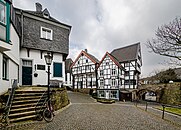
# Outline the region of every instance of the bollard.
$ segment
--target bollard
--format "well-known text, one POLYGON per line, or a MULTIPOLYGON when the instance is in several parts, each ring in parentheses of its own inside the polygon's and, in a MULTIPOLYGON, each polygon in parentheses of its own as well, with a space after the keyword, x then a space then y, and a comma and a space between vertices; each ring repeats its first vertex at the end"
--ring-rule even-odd
POLYGON ((145 111, 147 111, 147 108, 148 104, 146 100, 146 106, 145 111))
POLYGON ((162 105, 163 108, 162 119, 164 119, 164 117, 165 105, 162 105))

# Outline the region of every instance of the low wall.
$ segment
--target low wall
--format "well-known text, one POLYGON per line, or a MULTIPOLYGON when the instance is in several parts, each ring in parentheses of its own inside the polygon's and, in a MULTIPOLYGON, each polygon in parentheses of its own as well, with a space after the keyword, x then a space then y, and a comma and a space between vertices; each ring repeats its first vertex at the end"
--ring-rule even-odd
POLYGON ((67 91, 65 88, 57 88, 56 90, 55 88, 53 94, 51 98, 52 98, 53 107, 55 111, 60 109, 68 105, 70 102, 68 98, 67 91))
POLYGON ((153 84, 143 85, 139 88, 140 90, 143 89, 152 91, 156 93, 157 94, 156 99, 156 101, 161 103, 175 105, 181 105, 181 82, 176 82, 169 84, 170 83, 166 84, 153 84))

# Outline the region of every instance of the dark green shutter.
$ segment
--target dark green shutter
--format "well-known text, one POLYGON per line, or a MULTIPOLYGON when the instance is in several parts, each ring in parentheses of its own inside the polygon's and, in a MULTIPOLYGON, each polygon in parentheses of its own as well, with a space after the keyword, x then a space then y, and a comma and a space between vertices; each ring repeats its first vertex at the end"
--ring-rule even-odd
POLYGON ((62 63, 54 63, 53 66, 53 76, 56 77, 62 77, 62 63))

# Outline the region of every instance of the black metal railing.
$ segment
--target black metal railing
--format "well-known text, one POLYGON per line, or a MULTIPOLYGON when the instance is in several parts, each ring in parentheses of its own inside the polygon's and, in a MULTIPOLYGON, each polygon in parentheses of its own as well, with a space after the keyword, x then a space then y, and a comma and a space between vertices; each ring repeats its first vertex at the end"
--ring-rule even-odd
POLYGON ((17 79, 14 79, 13 84, 11 89, 8 90, 10 91, 9 94, 8 99, 4 110, 3 115, 2 122, 8 124, 9 124, 9 117, 8 119, 9 114, 12 104, 12 102, 14 98, 15 91, 17 87, 17 83, 18 83, 17 79))
POLYGON ((43 109, 48 99, 47 93, 47 89, 41 96, 36 105, 35 108, 36 115, 42 114, 41 113, 41 112, 43 109))
POLYGON ((167 110, 165 109, 168 108, 176 108, 181 110, 181 105, 174 105, 164 104, 156 102, 146 101, 139 100, 135 100, 133 101, 135 106, 140 108, 146 111, 150 111, 148 112, 154 114, 152 115, 157 115, 159 117, 163 119, 165 119, 165 112, 167 112, 166 120, 168 120, 179 126, 181 126, 180 120, 179 122, 178 119, 180 118, 177 118, 177 115, 181 116, 179 115, 181 114, 175 114, 177 113, 170 112, 167 110), (172 113, 171 115, 169 114, 171 116, 168 116, 168 113, 172 113), (159 109, 160 111, 160 112, 158 111, 159 109))

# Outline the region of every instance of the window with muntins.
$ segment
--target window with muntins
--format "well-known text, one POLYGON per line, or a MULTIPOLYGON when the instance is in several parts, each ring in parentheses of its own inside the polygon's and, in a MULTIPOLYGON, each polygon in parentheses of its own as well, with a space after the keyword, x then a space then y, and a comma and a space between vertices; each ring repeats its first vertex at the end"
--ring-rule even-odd
POLYGON ((3 74, 2 72, 3 75, 2 76, 4 80, 7 80, 8 78, 8 59, 4 57, 3 58, 3 70, 2 68, 3 74))
POLYGON ((6 22, 6 7, 4 2, 2 1, 0 1, 0 22, 4 24, 5 26, 6 22))
POLYGON ((104 80, 102 79, 100 79, 100 86, 104 86, 104 80))
POLYGON ((116 86, 116 80, 114 79, 112 79, 112 86, 116 86))
POLYGON ((116 70, 114 69, 112 69, 112 73, 111 73, 113 76, 116 75, 116 70))
POLYGON ((62 77, 62 63, 55 63, 54 61, 53 66, 53 76, 56 77, 62 77))
POLYGON ((117 98, 117 91, 111 91, 110 95, 112 99, 113 98, 117 98))
POLYGON ((104 71, 102 70, 100 70, 100 76, 103 76, 104 75, 104 71))
POLYGON ((51 29, 43 27, 41 27, 41 38, 49 40, 52 40, 53 36, 53 31, 51 29))
POLYGON ((0 0, 0 39, 6 41, 8 44, 10 41, 10 5, 7 1, 6 3, 5 0, 0 0))

